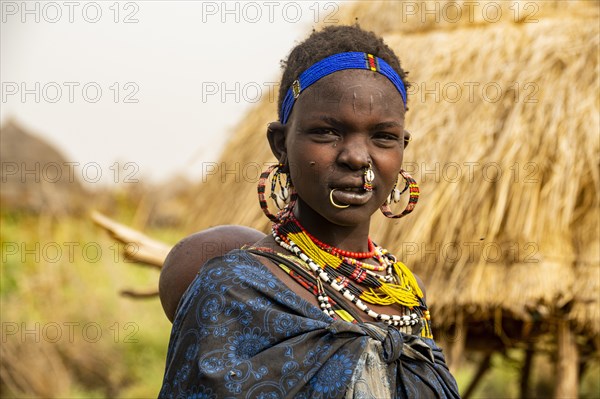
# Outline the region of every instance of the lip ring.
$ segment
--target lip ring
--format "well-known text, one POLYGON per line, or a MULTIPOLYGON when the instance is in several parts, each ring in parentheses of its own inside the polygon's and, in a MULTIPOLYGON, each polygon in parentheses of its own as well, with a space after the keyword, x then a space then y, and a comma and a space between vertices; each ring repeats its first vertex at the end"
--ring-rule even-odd
POLYGON ((329 196, 330 202, 333 206, 339 209, 344 209, 349 207, 351 205, 340 205, 335 202, 333 198, 333 192, 337 190, 338 189, 332 189, 329 196))

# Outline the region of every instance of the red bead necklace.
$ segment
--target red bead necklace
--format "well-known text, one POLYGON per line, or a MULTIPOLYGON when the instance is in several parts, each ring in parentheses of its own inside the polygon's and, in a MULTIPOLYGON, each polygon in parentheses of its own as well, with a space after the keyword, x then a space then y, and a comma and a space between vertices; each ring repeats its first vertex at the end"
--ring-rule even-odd
POLYGON ((376 255, 375 247, 370 237, 368 239, 368 244, 369 252, 356 252, 348 251, 328 245, 329 244, 324 243, 309 233, 304 228, 299 222, 292 214, 290 217, 297 226, 316 244, 319 248, 336 256, 354 259, 367 259, 375 257, 376 255))

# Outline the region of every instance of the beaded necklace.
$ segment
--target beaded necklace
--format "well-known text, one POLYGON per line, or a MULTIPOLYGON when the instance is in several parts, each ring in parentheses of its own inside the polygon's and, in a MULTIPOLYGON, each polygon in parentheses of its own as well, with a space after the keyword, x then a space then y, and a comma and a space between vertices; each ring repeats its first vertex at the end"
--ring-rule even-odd
POLYGON ((345 256, 339 256, 339 251, 329 252, 319 247, 296 220, 291 217, 281 223, 273 225, 272 232, 274 239, 280 246, 296 255, 315 274, 317 298, 321 308, 328 315, 334 317, 335 313, 332 309, 332 302, 323 288, 323 283, 329 285, 371 318, 399 328, 420 325, 424 327, 420 335, 431 336, 429 322, 429 312, 423 300, 423 294, 413 275, 403 263, 398 261, 387 251, 373 244, 375 257, 387 271, 386 276, 381 276, 359 266, 367 264, 345 256), (403 315, 379 314, 368 307, 365 302, 374 304, 385 305, 399 304, 408 311, 403 315))
POLYGON ((375 246, 371 239, 368 237, 368 242, 369 252, 355 252, 347 251, 329 245, 322 242, 305 230, 297 220, 291 212, 288 219, 293 221, 311 241, 321 249, 331 254, 336 256, 346 263, 352 265, 368 270, 375 271, 386 271, 386 264, 382 258, 383 257, 382 248, 375 246), (359 261, 358 259, 362 259, 375 258, 379 261, 379 265, 374 265, 364 262, 359 261))
POLYGON ((305 234, 320 248, 330 253, 335 255, 339 255, 350 258, 355 259, 364 259, 373 258, 375 255, 375 248, 372 240, 368 237, 368 244, 369 252, 358 252, 346 251, 342 249, 337 248, 324 243, 312 235, 307 231, 303 228, 292 213, 288 216, 302 231, 305 234))

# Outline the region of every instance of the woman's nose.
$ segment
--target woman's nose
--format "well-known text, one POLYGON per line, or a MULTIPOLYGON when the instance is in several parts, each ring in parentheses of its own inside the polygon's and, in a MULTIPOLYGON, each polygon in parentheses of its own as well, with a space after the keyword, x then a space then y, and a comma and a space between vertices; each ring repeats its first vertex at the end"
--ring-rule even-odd
POLYGON ((359 170, 368 166, 370 160, 367 141, 359 135, 350 135, 345 137, 338 145, 339 149, 338 162, 346 166, 352 170, 359 170))

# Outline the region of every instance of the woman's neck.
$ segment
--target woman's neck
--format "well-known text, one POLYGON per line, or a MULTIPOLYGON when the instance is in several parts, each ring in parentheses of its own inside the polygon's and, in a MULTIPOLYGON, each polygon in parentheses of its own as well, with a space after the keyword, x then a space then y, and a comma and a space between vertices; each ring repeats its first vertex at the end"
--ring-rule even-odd
POLYGON ((335 224, 324 218, 309 207, 298 203, 294 211, 294 216, 300 224, 308 233, 324 243, 342 250, 356 252, 369 252, 368 240, 369 234, 369 222, 356 225, 346 226, 342 226, 335 224))

